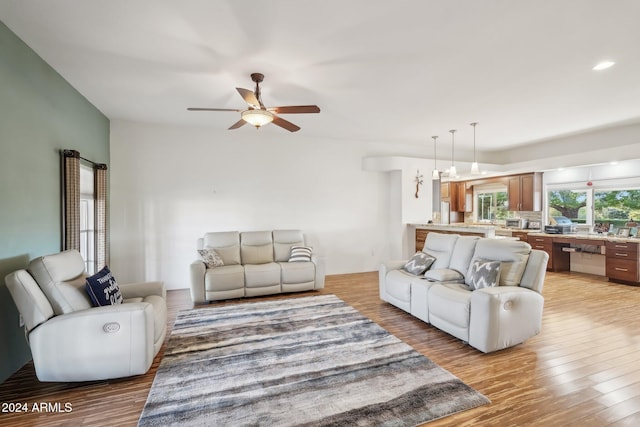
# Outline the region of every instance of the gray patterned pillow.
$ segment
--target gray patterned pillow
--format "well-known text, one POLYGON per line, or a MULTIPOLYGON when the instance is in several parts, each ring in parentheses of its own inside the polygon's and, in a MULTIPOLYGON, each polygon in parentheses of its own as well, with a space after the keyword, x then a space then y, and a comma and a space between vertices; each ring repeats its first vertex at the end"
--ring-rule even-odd
POLYGON ((436 258, 423 252, 418 252, 404 265, 403 269, 408 272, 415 275, 421 275, 427 270, 428 270, 436 259, 436 258))
POLYGON ((476 259, 472 264, 469 273, 469 283, 468 283, 470 290, 475 290, 490 287, 498 286, 499 282, 501 262, 499 261, 493 261, 481 259, 476 259))
POLYGON ((200 255, 207 268, 214 268, 224 266, 224 263, 222 259, 219 255, 214 249, 210 248, 206 248, 197 251, 200 255))

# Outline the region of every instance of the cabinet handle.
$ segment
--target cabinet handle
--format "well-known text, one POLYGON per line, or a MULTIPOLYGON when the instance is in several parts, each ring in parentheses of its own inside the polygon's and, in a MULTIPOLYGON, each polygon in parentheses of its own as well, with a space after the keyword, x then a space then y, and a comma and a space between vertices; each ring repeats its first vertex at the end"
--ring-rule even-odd
POLYGON ((620 268, 616 267, 615 270, 618 271, 628 272, 629 270, 625 268, 620 268))
POLYGON ((615 248, 621 248, 625 249, 628 248, 628 245, 621 245, 617 244, 616 243, 615 248))
POLYGON ((623 257, 627 257, 629 255, 625 253, 615 253, 615 256, 623 257))
POLYGON ((540 238, 535 238, 534 240, 537 242, 544 242, 544 239, 540 238))
POLYGON ((542 245, 536 245, 535 248, 538 249, 544 249, 544 246, 542 245))

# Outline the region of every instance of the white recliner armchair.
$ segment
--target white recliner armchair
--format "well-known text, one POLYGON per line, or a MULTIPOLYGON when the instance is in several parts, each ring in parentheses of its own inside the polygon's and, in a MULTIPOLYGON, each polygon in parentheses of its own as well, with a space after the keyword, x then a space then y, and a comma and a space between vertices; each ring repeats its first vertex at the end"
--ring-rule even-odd
POLYGON ((94 307, 85 289, 86 278, 84 260, 78 251, 67 251, 56 254, 40 257, 30 262, 27 270, 18 270, 6 276, 5 280, 9 291, 19 311, 23 318, 37 376, 40 381, 52 381, 67 382, 101 380, 143 374, 148 371, 165 338, 167 321, 166 292, 162 282, 153 282, 119 285, 124 300, 122 304, 94 307))

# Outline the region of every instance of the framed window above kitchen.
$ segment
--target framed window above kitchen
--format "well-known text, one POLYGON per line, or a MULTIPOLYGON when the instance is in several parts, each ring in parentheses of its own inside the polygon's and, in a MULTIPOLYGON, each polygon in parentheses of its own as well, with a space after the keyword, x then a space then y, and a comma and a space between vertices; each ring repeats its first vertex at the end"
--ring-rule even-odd
POLYGON ((637 222, 640 217, 640 186, 633 184, 609 182, 591 186, 585 189, 583 184, 576 189, 569 186, 548 188, 546 195, 546 209, 548 220, 556 216, 563 216, 568 218, 574 223, 592 226, 598 224, 605 224, 617 227, 624 227, 629 223, 637 222))

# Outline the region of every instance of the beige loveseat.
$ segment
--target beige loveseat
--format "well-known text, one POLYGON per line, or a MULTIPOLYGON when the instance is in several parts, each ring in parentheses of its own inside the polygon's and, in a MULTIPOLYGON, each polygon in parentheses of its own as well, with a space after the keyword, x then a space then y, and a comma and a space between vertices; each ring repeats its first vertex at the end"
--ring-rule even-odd
POLYGON ((324 287, 325 271, 323 258, 312 254, 307 262, 290 262, 292 247, 306 247, 303 233, 299 230, 275 230, 242 232, 235 231, 207 233, 197 241, 197 249, 213 249, 221 260, 221 265, 209 268, 202 259, 192 262, 190 267, 191 285, 191 296, 194 303, 204 303, 210 301, 301 291, 317 290, 324 287))
POLYGON ((379 291, 381 299, 394 305, 422 320, 468 343, 477 349, 486 353, 506 348, 520 343, 540 333, 544 300, 541 293, 543 288, 548 256, 544 251, 532 250, 528 243, 519 241, 484 238, 430 232, 427 236, 423 251, 433 263, 425 272, 419 275, 409 273, 404 268, 409 260, 393 261, 382 264, 379 269, 379 291), (496 286, 475 289, 477 270, 471 269, 483 264, 498 266, 499 275, 494 277, 496 286))
POLYGON ((19 270, 6 276, 7 287, 24 321, 27 339, 30 347, 37 376, 40 381, 70 382, 99 380, 143 374, 147 372, 164 341, 167 323, 166 292, 162 282, 151 282, 132 284, 118 284, 123 300, 120 304, 94 307, 85 288, 87 276, 83 259, 78 251, 70 250, 60 253, 39 257, 30 262, 27 270, 19 270))

